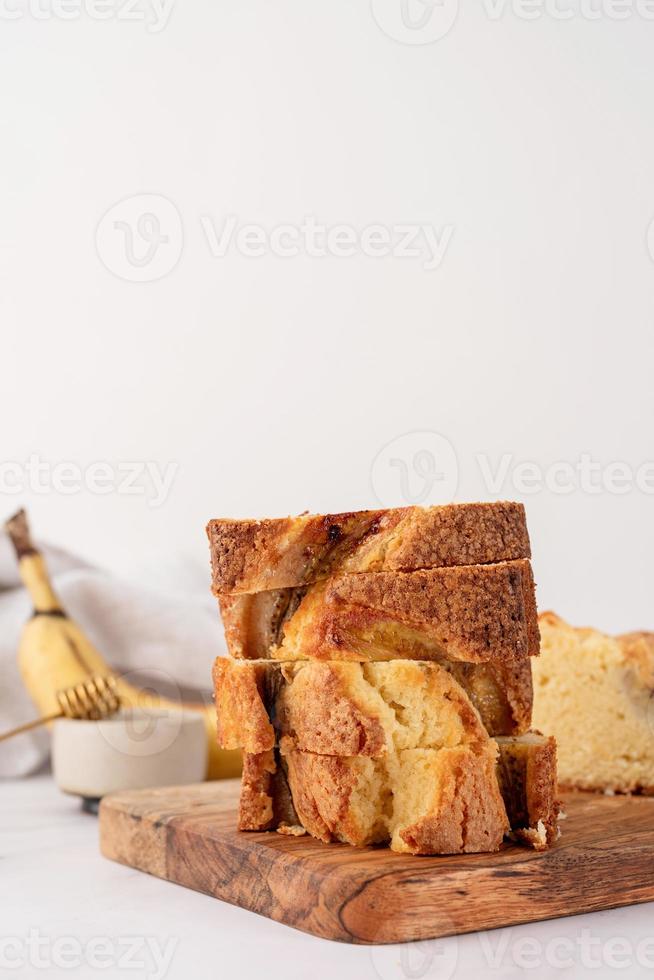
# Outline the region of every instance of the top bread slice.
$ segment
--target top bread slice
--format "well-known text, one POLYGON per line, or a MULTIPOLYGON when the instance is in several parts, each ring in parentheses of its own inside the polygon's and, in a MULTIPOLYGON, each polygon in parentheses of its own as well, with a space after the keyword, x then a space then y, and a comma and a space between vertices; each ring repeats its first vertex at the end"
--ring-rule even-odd
POLYGON ((294 518, 247 520, 214 519, 207 524, 212 570, 212 589, 215 595, 232 595, 306 586, 334 574, 379 571, 407 571, 461 565, 475 565, 530 558, 531 552, 523 504, 511 502, 455 504, 428 508, 410 507, 326 515, 303 515, 294 518))

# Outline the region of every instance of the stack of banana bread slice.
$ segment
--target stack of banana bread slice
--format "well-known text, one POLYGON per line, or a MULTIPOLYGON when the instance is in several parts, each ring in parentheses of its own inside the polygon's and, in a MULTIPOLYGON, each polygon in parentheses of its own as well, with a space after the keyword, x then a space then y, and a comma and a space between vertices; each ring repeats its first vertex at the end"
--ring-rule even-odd
POLYGON ((214 669, 219 741, 223 748, 242 748, 244 757, 239 823, 241 830, 275 830, 356 845, 387 843, 395 850, 423 854, 495 851, 508 833, 542 850, 557 834, 555 741, 530 731, 532 703, 531 658, 539 652, 539 633, 524 507, 509 502, 400 509, 258 521, 212 520, 208 526, 212 567, 212 587, 219 600, 230 657, 217 659, 214 669))

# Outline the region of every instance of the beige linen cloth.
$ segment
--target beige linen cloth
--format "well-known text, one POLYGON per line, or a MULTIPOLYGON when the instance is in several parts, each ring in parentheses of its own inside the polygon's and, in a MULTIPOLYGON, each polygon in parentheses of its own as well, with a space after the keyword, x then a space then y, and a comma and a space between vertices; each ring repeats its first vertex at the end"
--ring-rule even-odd
MULTIPOLYGON (((225 652, 221 625, 215 602, 207 588, 205 595, 183 597, 136 586, 93 567, 61 550, 39 543, 48 564, 55 588, 65 609, 79 624, 110 665, 137 685, 153 687, 161 693, 211 703, 210 674, 213 658, 225 652)), ((0 532, 0 733, 37 717, 38 713, 22 683, 17 664, 17 654, 22 628, 32 612, 31 601, 20 580, 12 547, 6 535, 0 532)), ((40 729, 0 743, 0 778, 24 776, 41 769, 49 757, 49 734, 47 729, 40 729)))

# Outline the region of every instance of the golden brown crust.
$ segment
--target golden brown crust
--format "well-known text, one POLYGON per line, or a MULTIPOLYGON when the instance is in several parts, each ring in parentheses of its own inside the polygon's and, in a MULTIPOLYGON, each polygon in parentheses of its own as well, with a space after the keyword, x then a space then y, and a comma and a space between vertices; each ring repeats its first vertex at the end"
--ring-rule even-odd
MULTIPOLYGON (((484 665, 452 661, 441 658, 430 662, 445 669, 465 691, 478 712, 485 727, 490 735, 518 735, 529 730, 531 723, 533 692, 530 658, 524 657, 511 663, 491 662, 484 665)), ((246 683, 237 670, 249 666, 269 668, 270 673, 266 675, 266 690, 270 687, 275 671, 279 674, 283 665, 277 662, 232 661, 221 657, 221 670, 231 669, 232 675, 227 682, 234 686, 230 694, 226 685, 216 689, 216 701, 219 719, 218 733, 221 745, 225 741, 251 751, 261 751, 270 747, 268 729, 263 725, 259 728, 261 715, 258 711, 246 714, 244 726, 240 724, 241 711, 240 704, 247 703, 249 695, 240 693, 239 686, 246 683), (251 741, 246 732, 251 728, 255 729, 257 741, 251 741)), ((265 705, 268 716, 277 711, 268 698, 265 705)), ((297 665, 316 663, 318 661, 297 661, 297 665)), ((342 744, 343 732, 343 728, 339 732, 339 744, 342 744)), ((310 751, 322 751, 313 745, 310 751)))
POLYGON ((539 653, 539 633, 531 565, 527 560, 495 564, 432 569, 424 571, 363 573, 332 578, 311 588, 300 603, 295 613, 284 623, 282 643, 272 653, 276 659, 287 660, 311 658, 331 660, 436 659, 443 658, 468 662, 515 661, 539 653))
POLYGON ((498 780, 504 799, 511 827, 516 835, 537 850, 543 850, 552 845, 558 836, 558 819, 560 808, 557 793, 556 740, 551 737, 545 737, 534 731, 521 738, 497 738, 500 754, 498 760, 498 780))
POLYGON ((356 676, 359 665, 327 663, 308 664, 299 670, 286 664, 281 672, 286 682, 281 688, 273 709, 278 732, 287 745, 318 754, 349 756, 360 755, 381 757, 387 750, 387 738, 382 721, 374 706, 367 703, 366 693, 361 679, 356 676))
POLYGON ((241 662, 218 661, 214 669, 219 739, 224 746, 245 748, 239 827, 246 830, 279 829, 297 834, 304 828, 323 841, 339 840, 358 846, 390 841, 393 849, 418 854, 496 851, 509 827, 507 806, 513 807, 513 831, 537 848, 550 844, 555 764, 553 742, 532 740, 529 750, 505 749, 511 764, 497 765, 498 747, 488 733, 521 733, 530 725, 532 699, 530 657, 538 652, 539 636, 529 542, 521 504, 474 504, 425 509, 417 507, 259 522, 214 521, 209 523, 214 589, 219 598, 229 649, 241 662), (497 780, 505 782, 506 806, 497 780))
POLYGON ((244 753, 239 808, 238 829, 244 831, 262 831, 298 825, 298 818, 293 803, 284 768, 280 763, 276 749, 261 753, 244 753))
POLYGON ((530 557, 530 546, 523 505, 511 502, 494 502, 450 505, 424 509, 415 507, 256 521, 211 520, 207 526, 212 568, 212 587, 215 595, 248 593, 308 585, 337 572, 396 571, 446 566, 484 564, 530 557))
POLYGON ((352 549, 383 529, 389 532, 401 519, 404 510, 387 511, 373 510, 329 515, 304 515, 279 519, 247 520, 213 519, 207 525, 212 571, 212 589, 216 595, 258 592, 307 584, 327 574, 329 565, 338 563, 340 557, 345 558, 352 549))
POLYGON ((238 829, 243 831, 272 829, 274 825, 274 777, 277 771, 277 765, 274 750, 260 753, 244 753, 239 808, 238 829))
MULTIPOLYGON (((434 664, 397 661, 378 664, 308 663, 288 664, 281 668, 263 664, 264 674, 284 677, 283 683, 273 680, 275 719, 284 732, 278 753, 246 754, 241 811, 241 827, 273 829, 278 825, 278 775, 288 777, 284 782, 301 826, 323 841, 339 840, 358 847, 390 840, 393 849, 418 854, 457 853, 496 850, 509 826, 496 772, 497 745, 488 735, 466 693, 446 670, 434 664), (351 752, 359 747, 363 722, 373 733, 367 754, 351 752), (330 715, 342 701, 338 717, 347 744, 339 741, 339 725, 331 724, 330 715), (312 737, 321 740, 322 753, 305 750, 312 737), (332 754, 342 748, 349 754, 332 754)), ((233 663, 232 673, 246 677, 258 670, 259 665, 233 663)))
POLYGON ((439 790, 436 800, 425 815, 400 831, 400 835, 410 853, 423 855, 491 852, 499 850, 503 839, 509 828, 505 807, 498 785, 495 771, 496 757, 494 747, 487 747, 475 753, 466 748, 447 749, 438 754, 438 774, 439 790))
POLYGON ((227 647, 231 656, 238 659, 258 660, 268 658, 270 648, 278 641, 274 625, 277 621, 279 607, 286 590, 274 590, 250 595, 227 595, 219 597, 219 606, 227 647))
POLYGON ((225 658, 216 658, 213 669, 214 694, 216 706, 218 743, 222 749, 244 748, 247 752, 257 754, 271 750, 276 744, 275 732, 269 718, 261 690, 266 678, 265 665, 248 663, 243 665, 241 670, 235 670, 233 662, 225 658))
MULTIPOLYGON (((324 842, 339 841, 360 847, 388 839, 384 824, 372 828, 360 818, 351 802, 356 787, 362 765, 374 766, 370 759, 336 757, 295 751, 291 751, 284 759, 287 766, 288 780, 295 808, 301 823, 313 836, 324 842)), ((376 787, 381 790, 381 781, 376 779, 376 787)))

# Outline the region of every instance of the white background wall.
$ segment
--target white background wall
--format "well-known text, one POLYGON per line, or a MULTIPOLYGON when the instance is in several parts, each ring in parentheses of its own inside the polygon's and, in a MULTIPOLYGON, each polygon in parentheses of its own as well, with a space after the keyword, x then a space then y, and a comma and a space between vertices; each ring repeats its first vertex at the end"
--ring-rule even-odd
MULTIPOLYGON (((621 460, 635 469, 653 458, 654 264, 646 242, 654 210, 654 24, 627 2, 628 19, 587 19, 574 0, 559 0, 574 16, 558 21, 550 12, 528 21, 508 8, 494 20, 482 3, 463 4, 449 34, 431 43, 403 43, 380 29, 367 0, 176 0, 163 30, 151 31, 144 19, 126 20, 119 0, 104 21, 84 11, 67 21, 51 0, 41 0, 42 20, 20 0, 4 0, 0 39, 2 385, 2 512, 27 504, 38 533, 122 574, 190 592, 208 584, 203 526, 208 516, 256 516, 365 507, 404 500, 394 459, 405 460, 412 495, 431 487, 428 503, 456 491, 458 499, 513 497, 527 502, 541 606, 612 630, 652 627, 653 495, 633 487, 628 493, 524 491, 509 476, 494 494, 476 460, 575 464, 584 453, 603 466, 621 460), (228 215, 263 228, 301 224, 305 216, 361 230, 371 225, 424 224, 452 234, 438 269, 425 270, 424 257, 246 256, 232 247, 223 258, 212 256, 200 219, 221 229, 228 215), (150 494, 59 492, 52 473, 44 493, 31 490, 25 464, 32 453, 50 465, 143 462, 177 466, 166 502, 153 508, 150 494), (168 238, 153 261, 177 264, 156 281, 127 281, 156 269, 126 265, 124 232, 112 224, 149 209, 140 199, 98 223, 116 202, 142 194, 164 195, 173 210, 154 209, 168 238), (383 456, 371 480, 372 462, 388 442, 415 431, 441 433, 454 449, 459 469, 444 455, 441 481, 424 481, 413 471, 415 452, 441 447, 428 436, 404 438, 383 456)), ((399 23, 396 0, 372 4, 392 35, 399 23)), ((153 21, 153 7, 141 0, 135 11, 153 21)), ((410 41, 425 40, 417 28, 404 33, 410 41)), ((453 14, 453 0, 433 16, 453 14)))

